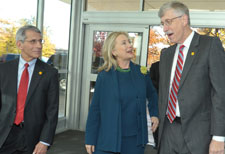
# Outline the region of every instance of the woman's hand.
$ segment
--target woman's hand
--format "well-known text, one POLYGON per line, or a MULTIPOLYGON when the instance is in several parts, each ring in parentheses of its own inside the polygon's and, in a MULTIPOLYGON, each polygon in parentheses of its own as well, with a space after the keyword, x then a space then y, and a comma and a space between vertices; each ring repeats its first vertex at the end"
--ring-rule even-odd
POLYGON ((151 125, 152 129, 152 132, 155 132, 157 128, 159 123, 159 119, 156 117, 151 117, 152 127, 151 125))
POLYGON ((85 145, 87 153, 90 154, 92 154, 95 150, 95 146, 93 145, 85 145))

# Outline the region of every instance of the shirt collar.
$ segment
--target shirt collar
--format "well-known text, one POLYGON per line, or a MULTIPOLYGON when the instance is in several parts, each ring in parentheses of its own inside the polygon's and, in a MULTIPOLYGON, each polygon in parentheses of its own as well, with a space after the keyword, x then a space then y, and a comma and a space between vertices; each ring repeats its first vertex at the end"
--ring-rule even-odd
MULTIPOLYGON (((183 45, 188 48, 189 48, 189 47, 194 36, 194 31, 192 31, 190 35, 189 33, 189 35, 185 41, 184 41, 183 45)), ((181 44, 178 44, 178 46, 181 46, 181 44)))
POLYGON ((21 55, 20 54, 19 62, 22 67, 27 63, 29 64, 29 66, 35 65, 35 64, 37 60, 38 59, 34 59, 28 62, 27 62, 23 59, 21 55))

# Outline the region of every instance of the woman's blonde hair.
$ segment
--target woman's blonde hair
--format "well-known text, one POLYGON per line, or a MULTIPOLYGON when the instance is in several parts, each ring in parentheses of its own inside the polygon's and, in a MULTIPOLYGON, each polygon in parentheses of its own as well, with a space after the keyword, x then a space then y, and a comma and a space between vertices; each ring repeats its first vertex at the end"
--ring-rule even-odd
POLYGON ((112 53, 113 50, 115 49, 116 39, 118 36, 123 35, 127 36, 129 39, 129 36, 127 32, 113 32, 109 34, 109 35, 104 42, 104 44, 102 48, 102 52, 104 61, 103 65, 98 69, 99 72, 103 70, 108 71, 109 71, 113 66, 115 70, 116 69, 118 65, 116 59, 116 58, 112 53))

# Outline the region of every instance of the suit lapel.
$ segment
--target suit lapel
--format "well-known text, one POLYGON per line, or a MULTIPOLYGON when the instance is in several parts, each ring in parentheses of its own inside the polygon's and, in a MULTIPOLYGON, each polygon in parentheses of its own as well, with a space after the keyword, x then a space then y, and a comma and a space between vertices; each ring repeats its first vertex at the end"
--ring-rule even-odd
POLYGON ((9 74, 11 82, 9 89, 12 89, 13 93, 12 94, 12 98, 13 96, 15 101, 16 99, 15 104, 16 106, 17 100, 17 89, 18 75, 18 71, 19 59, 16 59, 11 65, 9 68, 9 70, 12 70, 8 72, 11 72, 11 74, 9 74))
POLYGON ((111 73, 112 81, 114 86, 112 86, 115 93, 115 96, 118 100, 119 98, 119 90, 118 79, 117 75, 116 70, 115 71, 112 67, 110 71, 111 73))
POLYGON ((26 104, 28 103, 30 99, 38 84, 43 75, 44 75, 45 71, 41 66, 40 60, 38 59, 37 59, 33 73, 31 80, 31 82, 29 87, 28 96, 27 94, 26 104))
POLYGON ((166 53, 165 52, 166 56, 165 54, 166 60, 167 58, 165 65, 164 63, 165 71, 165 78, 166 76, 165 80, 166 88, 165 87, 166 92, 165 93, 166 95, 164 97, 168 98, 168 95, 170 87, 171 73, 172 66, 175 52, 176 48, 176 45, 174 45, 167 51, 165 51, 166 53))
POLYGON ((194 55, 196 55, 198 51, 199 37, 199 36, 196 32, 195 34, 190 45, 187 55, 183 70, 180 83, 179 89, 181 89, 182 86, 192 65, 193 61, 196 56, 194 55))
MULTIPOLYGON (((141 85, 139 84, 142 83, 138 81, 141 79, 137 76, 137 70, 135 68, 133 63, 131 61, 130 65, 131 69, 131 73, 132 83, 133 84, 135 88, 134 88, 137 92, 139 96, 139 90, 141 85)), ((119 87, 118 78, 116 70, 112 69, 110 70, 112 74, 111 73, 113 84, 115 86, 113 86, 115 93, 116 99, 117 97, 120 101, 120 96, 119 91, 120 91, 119 87)))
POLYGON ((134 91, 135 89, 138 95, 139 96, 140 96, 140 92, 142 89, 141 90, 142 86, 142 83, 141 85, 142 81, 140 80, 143 79, 138 76, 138 73, 139 75, 138 71, 141 71, 136 69, 140 67, 136 67, 133 65, 136 65, 131 62, 130 63, 131 73, 132 84, 134 85, 134 91))

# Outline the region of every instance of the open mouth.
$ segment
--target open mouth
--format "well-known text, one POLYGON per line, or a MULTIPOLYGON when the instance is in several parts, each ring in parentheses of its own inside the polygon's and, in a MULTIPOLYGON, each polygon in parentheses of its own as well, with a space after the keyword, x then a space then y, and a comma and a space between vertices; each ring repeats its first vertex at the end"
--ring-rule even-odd
POLYGON ((170 37, 174 34, 173 33, 169 33, 168 35, 167 33, 168 37, 170 37))
POLYGON ((133 50, 129 50, 129 51, 126 52, 128 53, 133 53, 133 50))

